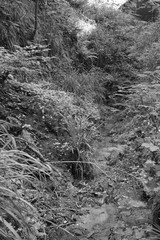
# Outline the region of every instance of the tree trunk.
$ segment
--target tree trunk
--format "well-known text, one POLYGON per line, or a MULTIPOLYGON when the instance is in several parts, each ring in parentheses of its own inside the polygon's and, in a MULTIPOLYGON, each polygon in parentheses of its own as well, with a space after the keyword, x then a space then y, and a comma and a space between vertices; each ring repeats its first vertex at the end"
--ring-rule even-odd
POLYGON ((33 41, 37 31, 38 25, 38 14, 39 4, 39 0, 35 0, 35 19, 34 26, 34 30, 32 34, 32 35, 29 40, 32 41, 33 41))

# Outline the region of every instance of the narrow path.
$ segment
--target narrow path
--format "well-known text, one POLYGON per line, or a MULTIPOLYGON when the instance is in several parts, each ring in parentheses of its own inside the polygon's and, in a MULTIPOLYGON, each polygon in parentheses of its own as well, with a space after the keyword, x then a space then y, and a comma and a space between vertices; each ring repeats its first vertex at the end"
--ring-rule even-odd
POLYGON ((142 200, 142 190, 135 178, 131 176, 131 175, 124 171, 123 166, 123 162, 121 162, 121 157, 124 153, 125 149, 129 146, 111 142, 113 141, 111 137, 105 137, 102 142, 95 143, 95 162, 97 166, 96 177, 92 183, 92 190, 96 198, 98 199, 99 205, 85 207, 84 210, 87 210, 87 213, 82 216, 78 222, 78 226, 80 226, 88 231, 87 239, 98 240, 133 240, 140 239, 144 240, 149 238, 151 229, 151 211, 148 207, 146 202, 142 200))

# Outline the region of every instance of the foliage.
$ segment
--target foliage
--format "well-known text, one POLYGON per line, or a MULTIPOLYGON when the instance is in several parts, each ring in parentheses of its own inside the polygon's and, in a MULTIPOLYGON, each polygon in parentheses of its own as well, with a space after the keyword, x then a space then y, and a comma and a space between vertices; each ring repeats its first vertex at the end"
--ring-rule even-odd
POLYGON ((64 72, 55 65, 54 64, 55 58, 44 57, 43 53, 48 48, 39 44, 24 48, 23 48, 18 48, 15 53, 10 53, 3 48, 1 48, 1 53, 0 62, 2 69, 10 71, 14 76, 14 78, 22 82, 21 84, 15 81, 11 82, 15 87, 19 87, 25 91, 29 92, 34 95, 34 103, 30 108, 39 115, 43 123, 47 126, 48 130, 52 132, 58 137, 67 136, 67 137, 68 147, 66 151, 70 152, 74 149, 80 149, 82 144, 89 144, 97 133, 96 130, 96 124, 99 122, 100 118, 98 107, 95 102, 101 103, 104 99, 105 90, 104 85, 106 81, 106 75, 97 69, 93 70, 89 73, 83 73, 81 74, 73 70, 68 73, 64 72), (56 77, 50 70, 51 70, 51 66, 54 66, 53 72, 58 72, 56 77), (85 131, 90 131, 90 134, 85 135, 85 131), (47 77, 48 82, 42 80, 47 77), (81 126, 82 120, 84 125, 82 129, 81 126), (73 124, 72 129, 70 126, 71 122, 73 124), (52 79, 52 74, 54 75, 55 79, 52 79))
MULTIPOLYGON (((102 102, 106 100, 110 91, 110 86, 118 83, 116 78, 124 75, 134 80, 134 67, 132 66, 134 62, 134 56, 129 55, 129 48, 134 40, 130 34, 136 23, 130 16, 102 7, 95 10, 83 5, 81 14, 71 7, 69 3, 64 0, 62 1, 47 1, 47 4, 40 9, 39 14, 39 24, 37 36, 37 41, 42 44, 32 45, 28 47, 19 49, 15 46, 18 51, 12 55, 8 54, 7 60, 3 62, 3 68, 5 68, 5 63, 9 60, 8 66, 11 70, 18 80, 26 82, 43 80, 53 82, 56 88, 75 93, 79 96, 87 96, 97 102, 102 102), (88 16, 94 24, 96 21, 96 27, 90 35, 81 36, 80 32, 74 23, 81 20, 87 21, 88 16), (105 77, 106 72, 117 77, 105 77), (44 40, 47 45, 43 45, 44 40), (19 63, 21 66, 19 69, 19 63)), ((29 14, 33 17, 33 13, 31 10, 29 14)), ((28 21, 28 23, 33 29, 33 25, 28 21)), ((20 42, 16 41, 13 45, 20 42)), ((7 0, 5 5, 9 4, 7 0)), ((29 4, 28 11, 30 6, 29 4)))
MULTIPOLYGON (((51 1, 47 1, 45 6, 43 2, 44 1, 40 1, 38 16, 38 29, 36 38, 39 44, 45 42, 50 45, 50 54, 65 57, 65 62, 71 61, 69 55, 74 53, 74 45, 76 41, 75 27, 73 28, 72 22, 69 18, 74 18, 75 12, 66 1, 54 1, 54 3, 51 1), (73 50, 71 49, 73 45, 73 50)), ((0 45, 9 49, 13 50, 15 49, 14 45, 25 46, 29 44, 34 30, 34 2, 30 0, 26 0, 14 1, 5 0, 0 2, 1 20, 0 31, 1 35, 0 40, 0 45)))
POLYGON ((96 22, 96 27, 89 35, 83 36, 77 40, 80 46, 79 51, 79 58, 81 63, 83 64, 84 68, 90 69, 94 66, 98 67, 109 73, 113 75, 120 76, 127 74, 132 76, 133 68, 132 66, 135 60, 129 56, 129 48, 133 45, 134 41, 134 34, 132 38, 131 33, 136 24, 136 20, 131 17, 120 12, 109 9, 102 7, 104 8, 95 8, 93 14, 92 10, 85 13, 96 22))
POLYGON ((43 176, 46 175, 52 177, 52 168, 48 165, 44 163, 40 162, 40 160, 34 158, 25 152, 21 151, 17 149, 16 139, 13 135, 9 134, 8 130, 11 126, 10 122, 4 121, 0 121, 0 187, 0 210, 0 236, 6 239, 16 239, 20 240, 25 238, 30 239, 37 239, 37 237, 45 235, 42 222, 39 214, 37 210, 30 202, 27 198, 27 192, 29 193, 33 188, 39 190, 43 187, 42 182, 43 176), (37 173, 40 179, 39 181, 37 177, 37 173))
MULTIPOLYGON (((115 121, 114 130, 118 136, 118 140, 124 144, 128 144, 128 154, 122 162, 127 161, 129 166, 134 165, 138 165, 139 173, 137 171, 134 175, 138 175, 141 182, 144 190, 147 196, 153 197, 159 193, 159 187, 157 184, 159 177, 159 149, 159 134, 160 124, 159 120, 160 108, 159 101, 160 103, 159 88, 160 90, 159 79, 159 70, 154 71, 147 71, 142 74, 139 74, 139 77, 142 83, 137 84, 130 88, 130 92, 125 101, 123 97, 119 103, 120 104, 114 105, 118 108, 117 112, 113 113, 115 121)), ((113 139, 116 139, 115 135, 113 139)), ((124 165, 127 166, 127 163, 124 165)), ((132 171, 133 174, 133 168, 132 171)))
POLYGON ((131 48, 131 56, 136 56, 137 59, 142 63, 142 67, 148 70, 155 70, 155 69, 159 64, 159 23, 160 25, 159 19, 158 21, 154 23, 141 25, 141 26, 136 29, 135 28, 135 33, 137 36, 137 39, 135 43, 131 48), (141 33, 139 34, 137 35, 137 33, 141 33))
MULTIPOLYGON (((102 68, 106 71, 113 72, 122 67, 120 63, 121 61, 128 62, 127 51, 128 46, 133 39, 130 37, 130 24, 135 25, 135 21, 127 15, 103 7, 95 9, 93 14, 91 7, 87 10, 87 4, 81 16, 82 20, 88 17, 97 23, 96 30, 92 33, 90 37, 86 36, 77 39, 77 34, 78 30, 74 23, 80 20, 77 12, 64 0, 60 2, 58 1, 53 2, 48 0, 44 8, 39 11, 39 20, 40 22, 37 35, 39 43, 46 42, 50 48, 49 55, 60 58, 60 63, 66 71, 72 66, 81 71, 91 69, 93 65, 102 68), (116 67, 113 65, 119 65, 116 67)), ((25 45, 16 40, 16 31, 14 30, 15 39, 11 45, 18 44, 25 45)), ((25 0, 16 2, 14 4, 21 4, 23 10, 23 4, 25 4, 25 0)), ((33 30, 33 23, 26 18, 26 21, 33 30)), ((30 9, 30 4, 26 11, 30 11, 29 16, 33 17, 33 13, 30 9)), ((25 31, 25 25, 23 31, 25 35, 25 39, 27 39, 26 32, 29 28, 29 26, 25 31)), ((7 0, 5 7, 9 9, 9 3, 7 0)), ((21 17, 19 15, 17 21, 20 21, 21 17)), ((12 16, 12 11, 8 13, 12 16)), ((18 14, 22 14, 20 10, 18 14)), ((18 22, 18 26, 22 26, 18 22)))
POLYGON ((84 116, 80 114, 79 116, 77 115, 73 118, 70 116, 66 117, 65 120, 70 138, 66 144, 65 142, 65 152, 64 154, 66 159, 68 159, 68 166, 70 170, 74 177, 75 178, 81 179, 85 178, 89 179, 93 178, 93 164, 92 166, 93 161, 91 159, 93 153, 92 146, 92 142, 99 137, 99 132, 95 123, 91 120, 92 116, 84 116))
POLYGON ((91 151, 91 142, 99 135, 97 128, 98 123, 100 119, 99 111, 96 105, 86 99, 83 100, 74 96, 73 94, 68 94, 63 91, 48 90, 44 89, 38 85, 31 86, 37 94, 37 98, 35 100, 35 106, 36 111, 41 112, 41 116, 42 120, 46 125, 49 131, 54 133, 62 143, 61 147, 61 154, 64 155, 64 160, 68 162, 68 166, 72 165, 72 168, 74 165, 74 171, 73 175, 77 178, 76 173, 80 165, 85 166, 83 169, 83 167, 79 170, 78 177, 81 177, 87 173, 89 178, 89 170, 91 167, 91 165, 87 164, 88 159, 88 155, 91 151))
POLYGON ((70 68, 68 71, 63 70, 63 63, 58 58, 54 58, 46 57, 45 55, 49 50, 47 46, 38 44, 36 44, 29 47, 21 48, 19 47, 14 53, 10 53, 6 50, 4 48, 0 48, 0 61, 1 71, 5 71, 7 70, 20 82, 32 82, 36 83, 41 82, 49 82, 53 84, 55 89, 60 89, 64 91, 73 93, 79 97, 83 96, 91 101, 99 103, 104 101, 105 97, 106 90, 106 86, 107 82, 110 82, 110 77, 97 68, 93 69, 89 72, 80 73, 70 68))
POLYGON ((57 1, 57 0, 53 2, 48 0, 46 8, 42 13, 40 17, 40 19, 42 23, 39 31, 43 39, 46 39, 48 44, 49 44, 51 50, 50 53, 53 56, 57 55, 62 57, 65 58, 66 62, 70 63, 71 59, 70 60, 71 55, 74 55, 75 49, 76 39, 76 35, 75 28, 71 20, 75 18, 75 12, 66 1, 57 1))
POLYGON ((8 52, 7 50, 2 47, 1 49, 0 47, 0 61, 1 71, 6 70, 8 70, 10 73, 14 75, 16 79, 22 82, 29 82, 34 80, 35 81, 39 79, 40 76, 41 78, 41 70, 40 66, 38 62, 34 61, 34 58, 33 53, 30 52, 24 49, 19 47, 16 52, 12 53, 8 52))
POLYGON ((32 9, 34 9, 34 3, 31 1, 24 0, 18 1, 10 1, 6 0, 4 1, 0 0, 0 14, 1 18, 0 31, 0 46, 3 46, 10 49, 14 49, 14 45, 16 44, 20 44, 22 46, 26 45, 28 39, 33 30, 34 16, 32 9))
POLYGON ((72 71, 71 73, 63 75, 63 78, 61 78, 59 83, 61 84, 63 90, 68 92, 72 92, 79 97, 85 96, 83 97, 86 98, 92 102, 92 101, 98 103, 103 102, 103 101, 105 97, 105 90, 106 92, 105 86, 107 79, 107 78, 106 74, 101 71, 100 69, 96 68, 94 69, 93 69, 89 72, 78 73, 77 71, 72 71))
POLYGON ((135 20, 131 15, 122 13, 121 11, 113 9, 112 7, 108 7, 107 4, 103 3, 105 4, 97 4, 97 6, 93 5, 85 5, 83 9, 82 10, 85 15, 86 16, 91 19, 94 20, 95 20, 96 23, 103 23, 109 20, 109 21, 113 20, 114 21, 118 24, 118 23, 121 25, 117 25, 117 27, 121 26, 125 26, 126 24, 124 23, 129 23, 133 24, 134 23, 135 25, 135 20))
MULTIPOLYGON (((115 106, 120 109, 119 110, 115 115, 117 114, 117 121, 119 118, 120 122, 124 117, 125 116, 126 125, 122 125, 122 130, 119 126, 119 131, 123 132, 125 127, 126 132, 127 131, 131 131, 129 130, 139 127, 141 128, 144 133, 145 131, 147 135, 153 132, 157 132, 159 128, 159 123, 157 118, 159 113, 159 93, 158 95, 159 84, 157 84, 153 83, 152 88, 149 83, 145 82, 143 83, 137 84, 136 86, 132 86, 131 91, 132 93, 128 95, 126 100, 123 99, 122 102, 116 103, 115 106)), ((148 74, 146 73, 145 77, 148 74)))
MULTIPOLYGON (((39 151, 28 129, 17 120, 9 118, 0 121, 0 203, 1 207, 0 222, 0 234, 4 237, 8 237, 16 239, 36 239, 44 235, 42 220, 37 211, 26 196, 34 188, 43 195, 47 177, 54 181, 52 177, 54 160, 62 165, 65 163, 75 178, 81 179, 85 177, 89 178, 93 177, 93 151, 92 144, 95 139, 99 138, 101 118, 99 109, 103 107, 102 103, 113 103, 109 114, 104 106, 104 119, 113 116, 115 123, 111 133, 115 142, 118 133, 118 137, 123 143, 128 144, 128 148, 131 158, 127 155, 127 161, 123 158, 120 164, 125 165, 125 174, 128 168, 132 175, 134 164, 144 165, 144 161, 139 160, 138 150, 145 154, 146 148, 159 159, 158 147, 159 141, 159 129, 160 125, 159 118, 160 111, 159 102, 159 69, 155 69, 159 63, 159 43, 158 22, 149 26, 138 22, 128 15, 105 8, 90 9, 85 3, 80 11, 75 11, 68 2, 74 1, 49 1, 39 9, 39 26, 36 40, 39 44, 32 44, 26 47, 28 37, 33 30, 34 14, 31 8, 34 2, 23 0, 11 2, 7 0, 3 4, 0 0, 0 11, 2 15, 0 45, 16 51, 11 52, 2 47, 0 49, 0 70, 9 70, 10 74, 1 91, 8 96, 12 95, 10 89, 15 90, 18 97, 17 106, 21 105, 18 101, 23 101, 23 95, 28 100, 27 109, 30 114, 36 116, 44 131, 49 136, 52 149, 57 147, 52 138, 56 138, 60 155, 57 160, 53 154, 50 163, 46 164, 45 159, 39 151), (79 18, 80 20, 91 21, 96 27, 90 34, 82 35, 75 25, 75 21, 79 18), (140 62, 148 71, 134 74, 140 62), (17 127, 21 135, 13 136, 12 127, 17 127), (135 77, 139 81, 138 85, 130 87, 131 81, 135 77), (132 148, 132 139, 139 139, 133 143, 134 147, 132 148), (132 162, 133 157, 137 159, 132 162), (130 86, 121 86, 126 84, 130 86), (137 153, 136 157, 133 153, 137 153)), ((150 173, 150 164, 146 166, 146 176, 142 175, 142 180, 146 180, 150 173)), ((25 109, 21 109, 22 116, 25 109)), ((155 170, 156 177, 159 170, 155 170)), ((148 189, 144 183, 143 188, 148 189)), ((141 174, 136 172, 137 176, 141 174)))

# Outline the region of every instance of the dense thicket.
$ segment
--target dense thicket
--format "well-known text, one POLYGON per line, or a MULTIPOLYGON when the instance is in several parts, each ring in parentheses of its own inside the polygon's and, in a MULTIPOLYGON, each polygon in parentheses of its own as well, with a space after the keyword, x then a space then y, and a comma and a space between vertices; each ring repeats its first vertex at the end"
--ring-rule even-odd
MULTIPOLYGON (((39 1, 38 10, 38 25, 36 34, 34 38, 35 42, 47 45, 49 49, 48 56, 53 57, 54 55, 54 60, 50 60, 48 71, 50 76, 53 76, 58 85, 66 90, 68 90, 80 95, 89 91, 90 97, 95 96, 95 100, 107 100, 110 93, 116 84, 127 80, 135 80, 135 75, 134 70, 138 65, 138 61, 134 56, 130 55, 130 47, 134 44, 135 36, 133 33, 135 25, 139 23, 133 17, 103 7, 99 8, 90 7, 83 3, 80 5, 82 9, 75 10, 66 0, 61 1, 39 1), (83 34, 76 23, 80 20, 86 23, 91 22, 96 28, 89 34, 83 34), (85 87, 87 83, 88 88, 85 87)), ((34 31, 35 23, 35 2, 27 0, 15 1, 11 2, 6 0, 4 4, 0 3, 1 12, 0 41, 0 45, 13 50, 15 45, 25 46, 31 43, 34 31)))

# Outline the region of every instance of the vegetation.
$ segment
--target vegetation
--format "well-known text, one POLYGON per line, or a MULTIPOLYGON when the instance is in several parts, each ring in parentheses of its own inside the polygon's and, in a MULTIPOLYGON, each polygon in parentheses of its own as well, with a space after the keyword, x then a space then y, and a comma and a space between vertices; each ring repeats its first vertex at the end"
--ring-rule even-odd
MULTIPOLYGON (((113 197, 115 189, 119 191, 119 185, 121 174, 125 173, 136 189, 141 185, 141 190, 147 199, 153 199, 154 205, 157 200, 159 175, 159 102, 160 51, 159 46, 160 38, 159 29, 160 21, 147 23, 139 20, 129 14, 102 6, 97 8, 89 5, 83 1, 18 0, 0 0, 0 121, 0 238, 7 240, 37 239, 46 239, 52 227, 56 227, 68 233, 63 216, 63 210, 66 206, 62 199, 65 194, 72 199, 74 205, 75 187, 71 184, 77 180, 93 180, 96 175, 96 169, 106 176, 108 184, 107 191, 110 187, 114 188, 107 201, 114 202, 117 197, 113 197), (110 170, 103 169, 96 160, 95 146, 106 137, 104 133, 109 136, 112 143, 125 145, 125 150, 105 158, 106 164, 110 170), (82 31, 81 24, 85 30, 85 24, 91 27, 90 30, 82 31), (72 183, 68 184, 68 179, 73 179, 72 183)), ((159 217, 154 209, 153 219, 156 231, 159 236, 159 217)), ((75 223, 73 218, 69 216, 69 225, 75 223)), ((77 203, 73 206, 68 207, 74 211, 77 207, 77 203)), ((77 197, 79 204, 81 206, 81 199, 77 197)), ((95 189, 95 197, 99 193, 95 189)), ((69 232, 71 240, 73 235, 69 232)), ((103 194, 107 190, 103 189, 103 194)))

